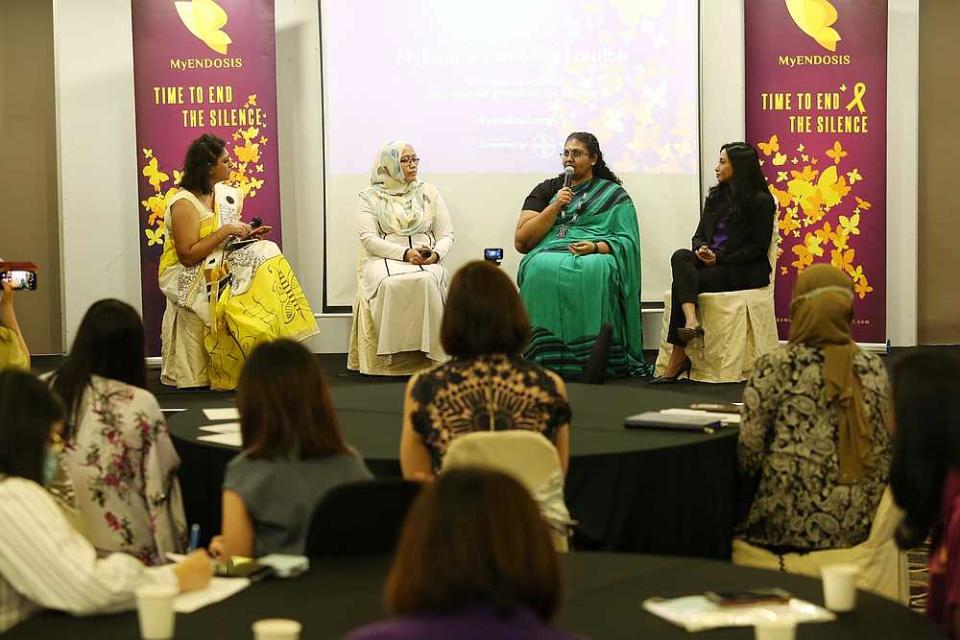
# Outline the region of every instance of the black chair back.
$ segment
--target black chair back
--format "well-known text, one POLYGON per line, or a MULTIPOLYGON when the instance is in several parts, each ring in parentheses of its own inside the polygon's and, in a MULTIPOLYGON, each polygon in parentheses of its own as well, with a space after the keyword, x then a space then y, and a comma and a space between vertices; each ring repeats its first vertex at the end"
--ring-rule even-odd
POLYGON ((382 479, 343 484, 332 489, 324 495, 315 507, 306 539, 305 554, 311 557, 355 555, 392 553, 395 548, 403 522, 412 503, 419 493, 422 484, 401 479, 382 479))

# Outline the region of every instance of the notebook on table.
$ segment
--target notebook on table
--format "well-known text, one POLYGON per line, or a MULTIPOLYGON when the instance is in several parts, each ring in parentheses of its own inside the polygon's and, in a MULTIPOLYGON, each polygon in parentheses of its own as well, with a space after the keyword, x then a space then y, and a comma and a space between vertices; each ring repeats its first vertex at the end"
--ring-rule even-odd
POLYGON ((716 415, 702 414, 697 415, 665 413, 651 411, 634 415, 625 419, 624 426, 629 429, 659 429, 679 431, 696 431, 710 433, 722 427, 722 422, 716 415))

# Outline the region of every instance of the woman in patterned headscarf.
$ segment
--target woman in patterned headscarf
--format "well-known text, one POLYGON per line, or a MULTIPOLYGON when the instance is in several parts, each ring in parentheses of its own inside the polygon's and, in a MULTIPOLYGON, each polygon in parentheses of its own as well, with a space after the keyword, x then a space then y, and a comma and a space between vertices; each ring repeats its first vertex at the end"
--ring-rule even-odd
POLYGON ((852 547, 866 540, 888 478, 891 458, 889 428, 892 423, 889 382, 881 358, 860 350, 851 338, 849 326, 853 315, 853 282, 847 274, 825 263, 807 268, 797 279, 790 307, 791 323, 788 345, 759 359, 745 388, 738 457, 741 473, 755 493, 737 528, 737 537, 778 554, 852 547))
POLYGON ((411 145, 402 139, 388 143, 379 151, 370 176, 370 186, 360 192, 358 216, 360 245, 357 294, 353 316, 348 368, 372 375, 407 375, 436 362, 443 362, 448 359, 440 344, 439 331, 449 274, 441 263, 454 244, 453 231, 446 205, 435 186, 418 180, 419 159, 411 145))

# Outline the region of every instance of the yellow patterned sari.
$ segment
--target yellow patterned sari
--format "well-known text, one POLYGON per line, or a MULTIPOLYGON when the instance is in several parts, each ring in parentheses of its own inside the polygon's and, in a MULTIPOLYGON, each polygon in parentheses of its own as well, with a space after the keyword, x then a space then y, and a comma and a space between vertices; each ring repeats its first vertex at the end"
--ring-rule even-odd
POLYGON ((314 314, 290 265, 273 242, 261 240, 234 250, 220 247, 199 264, 187 268, 179 262, 172 235, 170 209, 179 199, 187 199, 200 213, 200 240, 222 226, 238 219, 241 206, 227 206, 223 194, 237 195, 237 191, 225 185, 217 184, 214 211, 210 211, 188 191, 181 190, 172 195, 167 204, 164 222, 166 229, 164 248, 159 267, 159 285, 168 301, 162 327, 163 382, 181 387, 206 386, 224 390, 236 388, 242 366, 247 356, 259 343, 280 338, 302 341, 318 332, 314 314))

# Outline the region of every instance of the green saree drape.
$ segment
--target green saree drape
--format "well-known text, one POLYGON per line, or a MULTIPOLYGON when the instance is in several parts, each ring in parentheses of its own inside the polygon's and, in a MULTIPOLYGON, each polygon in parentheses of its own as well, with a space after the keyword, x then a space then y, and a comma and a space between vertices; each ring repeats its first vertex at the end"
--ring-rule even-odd
POLYGON ((581 374, 603 324, 609 323, 613 330, 606 375, 613 377, 650 375, 652 369, 644 362, 640 302, 640 264, 639 231, 635 208, 627 192, 619 185, 607 180, 596 178, 574 187, 574 199, 540 243, 522 259, 518 273, 520 293, 529 314, 533 332, 524 356, 567 378, 575 378, 581 374), (579 256, 570 253, 568 245, 581 240, 604 241, 609 245, 611 253, 579 256))

